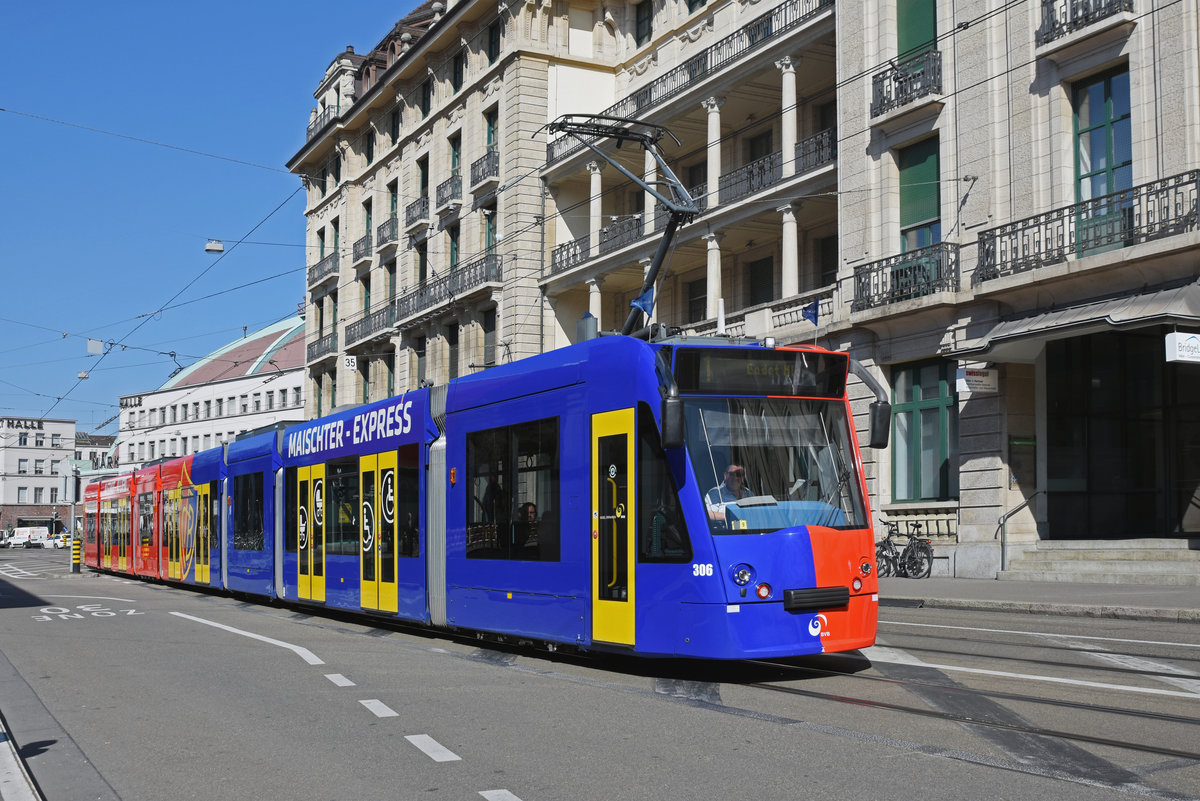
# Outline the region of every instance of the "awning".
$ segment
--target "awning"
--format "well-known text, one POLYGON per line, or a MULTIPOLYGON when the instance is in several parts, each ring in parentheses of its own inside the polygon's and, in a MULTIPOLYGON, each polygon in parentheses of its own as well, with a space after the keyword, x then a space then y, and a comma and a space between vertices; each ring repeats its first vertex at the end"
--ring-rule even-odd
POLYGON ((1022 316, 1001 319, 983 336, 971 340, 945 354, 956 359, 977 359, 983 357, 999 361, 1033 361, 1040 352, 1045 341, 1113 330, 1133 329, 1156 325, 1200 326, 1200 282, 1190 279, 1187 283, 1164 286, 1134 294, 1109 297, 1067 307, 1045 310, 1022 316))

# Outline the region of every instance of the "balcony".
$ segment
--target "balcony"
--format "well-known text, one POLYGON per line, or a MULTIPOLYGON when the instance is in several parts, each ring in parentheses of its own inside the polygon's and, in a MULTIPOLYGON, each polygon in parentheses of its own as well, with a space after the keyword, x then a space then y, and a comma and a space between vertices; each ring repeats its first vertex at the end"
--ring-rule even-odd
POLYGON ((329 124, 336 119, 337 115, 334 108, 327 108, 309 123, 307 130, 306 141, 312 139, 319 133, 329 124))
POLYGON ((795 173, 800 174, 822 167, 837 160, 837 148, 836 131, 832 129, 826 129, 797 143, 795 147, 795 173))
POLYGON ((369 263, 373 253, 372 240, 372 236, 369 232, 353 243, 352 250, 352 266, 356 269, 361 266, 363 262, 369 263))
POLYGON ((368 341, 381 335, 390 335, 393 330, 396 318, 396 305, 389 302, 385 307, 362 318, 346 325, 346 346, 350 347, 365 341, 368 341))
POLYGON ((643 218, 639 213, 620 219, 615 219, 607 226, 601 229, 598 248, 600 254, 607 254, 639 240, 643 234, 643 218))
POLYGON ((461 174, 456 172, 450 178, 439 185, 436 190, 436 206, 439 212, 450 206, 460 206, 462 202, 462 179, 461 174))
POLYGON ((398 220, 396 216, 392 215, 384 222, 377 226, 376 231, 376 235, 377 249, 381 255, 385 255, 386 251, 393 249, 398 243, 398 220))
POLYGON ((886 71, 876 74, 873 78, 873 98, 870 112, 872 119, 909 104, 921 98, 942 93, 942 60, 940 51, 930 50, 900 61, 886 71))
POLYGON ((1123 12, 1133 12, 1133 0, 1042 0, 1042 24, 1036 35, 1036 43, 1040 46, 1062 38, 1076 31, 1123 12))
MULTIPOLYGON (((625 118, 644 116, 647 108, 660 104, 693 88, 731 64, 744 58, 746 54, 774 43, 788 32, 800 26, 834 6, 834 0, 790 0, 742 26, 738 32, 722 40, 623 99, 600 114, 625 118)), ((584 148, 583 144, 571 136, 564 136, 547 144, 547 163, 552 164, 584 148)))
POLYGON ((427 282, 397 299, 394 318, 398 321, 426 312, 443 303, 463 296, 485 285, 502 281, 502 257, 495 254, 487 254, 435 280, 427 282))
POLYGON ((558 246, 552 251, 550 270, 552 274, 564 272, 573 268, 586 261, 590 255, 590 235, 586 235, 577 239, 558 246))
POLYGON ((423 196, 407 206, 405 211, 406 231, 410 231, 421 226, 427 226, 431 223, 430 212, 430 202, 428 196, 423 196))
POLYGON ((782 177, 782 152, 776 152, 752 162, 720 177, 719 190, 719 203, 724 204, 732 202, 778 183, 782 177))
POLYGON ((943 291, 959 291, 959 245, 945 242, 867 264, 854 270, 854 297, 851 304, 851 311, 859 311, 917 298, 943 291))
POLYGON ((338 341, 336 331, 307 344, 307 362, 311 364, 324 358, 336 354, 338 350, 338 341))
MULTIPOLYGON (((707 211, 708 206, 707 183, 702 183, 688 189, 689 195, 697 209, 697 218, 707 211)), ((654 225, 656 231, 665 228, 670 214, 660 205, 656 205, 654 225)))
POLYGON ((316 264, 309 268, 308 273, 308 286, 310 289, 321 283, 325 279, 331 276, 336 276, 338 271, 338 262, 336 251, 324 257, 316 264))
POLYGON ((476 189, 486 182, 498 182, 500 163, 499 152, 497 148, 491 147, 484 156, 472 163, 470 177, 472 190, 476 189))
POLYGON ((973 280, 974 284, 1063 262, 1072 256, 1081 257, 1165 238, 1197 229, 1198 200, 1200 196, 1200 170, 1194 170, 1118 192, 1095 198, 984 231, 979 234, 979 264, 973 280))

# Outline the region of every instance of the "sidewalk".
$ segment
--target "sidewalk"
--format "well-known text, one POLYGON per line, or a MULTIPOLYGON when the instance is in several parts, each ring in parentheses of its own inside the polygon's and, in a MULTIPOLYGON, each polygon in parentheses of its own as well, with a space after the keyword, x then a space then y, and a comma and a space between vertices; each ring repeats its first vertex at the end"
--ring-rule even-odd
POLYGON ((1200 587, 1139 584, 1091 584, 1059 582, 1008 581, 932 577, 927 579, 880 578, 880 606, 922 606, 934 608, 1015 612, 1171 622, 1200 623, 1200 587))

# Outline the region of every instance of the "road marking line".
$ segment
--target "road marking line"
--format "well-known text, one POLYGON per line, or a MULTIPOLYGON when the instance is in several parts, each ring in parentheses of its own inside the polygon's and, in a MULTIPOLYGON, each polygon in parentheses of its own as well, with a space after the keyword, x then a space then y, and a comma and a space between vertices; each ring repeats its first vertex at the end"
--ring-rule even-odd
POLYGON ((341 674, 327 674, 324 676, 337 686, 342 687, 346 687, 355 686, 355 682, 351 681, 341 674))
POLYGON ((310 665, 324 665, 324 661, 307 649, 302 647, 208 620, 179 612, 171 612, 172 615, 197 622, 216 628, 287 649, 292 651, 302 658, 310 665))
POLYGON ((1070 637, 1074 639, 1153 645, 1165 645, 1192 648, 1200 648, 1200 644, 1164 641, 1151 641, 1135 639, 1105 637, 1069 634, 1071 635, 1025 630, 1008 630, 933 624, 890 621, 880 621, 879 623, 894 626, 902 626, 945 629, 991 633, 1015 634, 1042 637, 1070 637))
POLYGON ((1037 681, 1136 693, 1195 699, 1197 695, 1193 693, 1139 687, 1032 674, 1024 674, 986 669, 928 663, 907 654, 901 650, 878 646, 873 646, 862 651, 869 661, 887 663, 919 666, 947 672, 957 672, 1033 681, 1037 681))
POLYGON ((498 789, 500 790, 480 791, 479 794, 489 801, 521 801, 521 799, 506 789, 498 789))
POLYGON ((450 751, 427 735, 422 734, 420 735, 410 735, 405 738, 416 747, 436 762, 458 761, 462 758, 450 751))
POLYGON ((134 599, 129 599, 104 596, 89 596, 67 595, 59 595, 49 594, 44 597, 55 598, 90 599, 95 600, 101 600, 116 601, 126 603, 135 603, 134 599))
POLYGON ((367 700, 360 700, 360 703, 379 718, 397 717, 400 715, 382 702, 376 699, 369 699, 367 700))

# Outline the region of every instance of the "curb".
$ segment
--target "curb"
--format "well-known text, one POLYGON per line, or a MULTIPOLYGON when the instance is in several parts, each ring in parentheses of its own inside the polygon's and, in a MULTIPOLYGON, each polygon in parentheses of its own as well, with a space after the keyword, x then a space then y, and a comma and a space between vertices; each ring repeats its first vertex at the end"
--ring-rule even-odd
POLYGON ((45 801, 38 790, 17 751, 16 745, 7 732, 1 717, 0 720, 0 797, 5 801, 45 801))
POLYGON ((1138 607, 1081 605, 1037 602, 900 597, 880 598, 879 606, 884 607, 891 606, 913 608, 926 607, 931 608, 1028 613, 1064 616, 1179 623, 1200 624, 1200 609, 1161 609, 1138 607))

